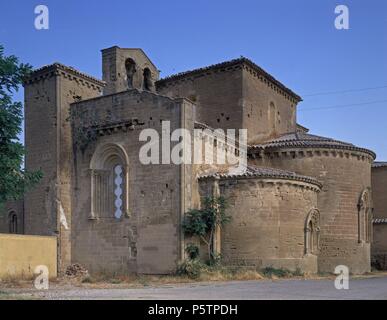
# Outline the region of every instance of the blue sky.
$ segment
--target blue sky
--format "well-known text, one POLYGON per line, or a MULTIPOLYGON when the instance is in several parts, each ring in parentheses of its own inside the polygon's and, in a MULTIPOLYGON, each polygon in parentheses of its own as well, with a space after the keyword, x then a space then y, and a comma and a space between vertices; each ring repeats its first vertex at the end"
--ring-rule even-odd
MULTIPOLYGON (((310 128, 312 133, 347 141, 374 150, 378 155, 378 160, 387 160, 387 101, 387 88, 314 96, 310 94, 387 86, 387 0, 338 0, 272 0, 268 1, 252 0, 229 1, 225 0, 166 0, 130 1, 126 0, 94 1, 79 0, 49 1, 14 0, 2 4, 0 15, 0 43, 5 46, 6 54, 14 54, 36 67, 59 61, 101 78, 101 62, 100 49, 116 45, 123 47, 142 47, 159 68, 162 76, 235 58, 243 55, 251 59, 305 99, 299 106, 298 122, 310 128), (34 27, 34 7, 40 4, 46 4, 50 11, 50 29, 38 31, 34 27), (348 5, 350 15, 350 30, 337 30, 334 26, 335 15, 334 10, 338 4, 348 5), (352 105, 348 107, 325 107, 352 105)), ((23 99, 20 92, 15 98, 23 99)))

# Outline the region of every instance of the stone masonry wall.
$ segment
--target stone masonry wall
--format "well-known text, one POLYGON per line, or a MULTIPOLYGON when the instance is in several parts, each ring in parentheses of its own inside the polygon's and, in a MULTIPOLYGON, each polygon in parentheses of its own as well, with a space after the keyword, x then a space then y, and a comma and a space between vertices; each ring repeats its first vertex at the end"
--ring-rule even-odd
MULTIPOLYGON (((374 213, 374 219, 387 219, 387 165, 382 167, 376 167, 372 168, 372 189, 373 193, 374 213)), ((381 223, 374 223, 373 228, 373 240, 371 248, 372 252, 372 256, 375 267, 385 270, 387 269, 387 225, 386 221, 381 223)))
POLYGON ((139 150, 146 143, 139 141, 140 131, 146 128, 153 128, 161 135, 161 122, 167 120, 171 121, 171 131, 182 126, 193 128, 193 105, 183 100, 174 100, 147 92, 132 90, 113 95, 85 101, 72 105, 74 116, 73 120, 75 141, 78 145, 74 164, 75 170, 75 181, 73 193, 73 220, 72 241, 73 262, 84 264, 91 272, 126 273, 134 272, 150 274, 160 274, 169 273, 175 270, 176 264, 180 257, 181 244, 180 221, 182 211, 191 206, 189 202, 190 172, 189 167, 172 164, 160 165, 156 164, 144 165, 139 161, 139 150), (127 195, 129 205, 128 216, 123 216, 119 219, 114 218, 113 212, 106 212, 103 217, 90 220, 91 192, 90 161, 97 148, 107 143, 122 146, 129 159, 128 175, 129 179, 127 195), (82 140, 78 132, 78 128, 96 126, 99 133, 82 146, 82 140))
POLYGON ((252 68, 241 63, 223 70, 210 70, 194 76, 186 75, 182 79, 161 81, 156 83, 158 92, 173 97, 184 97, 194 101, 197 106, 197 121, 204 123, 214 128, 231 129, 248 129, 248 143, 257 143, 269 138, 278 136, 287 132, 295 131, 296 125, 296 106, 298 102, 295 98, 286 93, 264 77, 256 73, 252 68), (270 107, 270 103, 274 103, 274 108, 270 107))
POLYGON ((209 126, 215 129, 219 128, 226 129, 240 129, 242 125, 242 71, 240 66, 235 66, 233 69, 220 72, 214 72, 198 77, 194 77, 162 85, 158 85, 157 89, 160 94, 166 95, 172 97, 182 97, 187 98, 194 102, 197 106, 196 115, 196 120, 209 126))
POLYGON ((102 50, 102 67, 103 79, 106 83, 104 90, 105 95, 116 93, 128 90, 128 81, 125 63, 130 58, 135 64, 135 71, 133 75, 132 88, 142 89, 144 84, 144 69, 147 68, 151 71, 151 81, 152 85, 148 90, 155 91, 154 82, 158 80, 159 76, 159 71, 141 49, 128 49, 115 46, 107 49, 102 50))
POLYGON ((27 170, 34 170, 41 169, 44 176, 39 185, 26 194, 24 202, 25 218, 25 233, 35 235, 55 235, 59 237, 58 246, 58 264, 61 271, 71 262, 70 242, 71 222, 71 181, 72 173, 71 168, 73 156, 72 150, 71 129, 69 118, 69 109, 72 102, 97 96, 101 94, 101 83, 90 78, 86 78, 62 65, 52 65, 34 73, 25 85, 25 124, 26 166, 27 170), (62 215, 62 221, 66 221, 68 228, 65 228, 65 224, 59 224, 58 215, 62 215))
MULTIPOLYGON (((219 181, 220 194, 227 199, 229 205, 227 212, 232 218, 231 222, 222 229, 221 253, 225 263, 232 265, 255 266, 259 268, 272 267, 293 270, 299 269, 304 272, 317 273, 317 257, 313 255, 305 255, 305 226, 308 215, 317 205, 317 197, 318 187, 306 183, 282 180, 270 179, 246 179, 224 180, 219 181)), ((211 188, 211 182, 202 183, 202 193, 207 194, 211 188)))
POLYGON ((321 213, 321 251, 318 258, 319 272, 333 272, 336 265, 347 265, 352 273, 356 274, 370 271, 370 244, 363 241, 359 243, 359 215, 358 206, 361 193, 371 186, 371 157, 362 153, 346 151, 323 149, 283 149, 271 151, 267 150, 263 155, 250 160, 252 164, 259 166, 268 166, 293 171, 299 174, 315 177, 323 183, 323 189, 318 198, 318 208, 321 213))
POLYGON ((57 99, 57 78, 54 74, 44 79, 25 85, 25 144, 26 150, 25 165, 28 170, 36 170, 41 169, 44 176, 40 183, 25 195, 25 233, 31 235, 54 235, 57 229, 56 220, 56 207, 55 203, 56 197, 57 169, 57 153, 58 125, 57 120, 58 116, 57 99))
POLYGON ((24 234, 24 203, 23 199, 16 201, 10 201, 5 204, 5 208, 0 212, 0 233, 11 233, 24 234), (10 224, 11 224, 12 215, 16 214, 17 219, 16 224, 16 231, 10 229, 13 229, 10 224))
POLYGON ((243 128, 248 129, 248 140, 250 144, 260 143, 279 136, 285 133, 296 131, 296 113, 297 101, 289 96, 288 94, 284 94, 271 83, 259 76, 255 74, 251 68, 245 68, 243 71, 243 128))

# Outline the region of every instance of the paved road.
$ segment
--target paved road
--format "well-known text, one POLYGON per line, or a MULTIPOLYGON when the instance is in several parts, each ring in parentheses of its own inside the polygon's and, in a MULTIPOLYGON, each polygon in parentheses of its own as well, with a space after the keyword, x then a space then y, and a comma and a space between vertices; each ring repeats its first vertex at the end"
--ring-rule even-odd
POLYGON ((228 300, 232 299, 251 300, 283 299, 302 300, 327 299, 387 299, 387 277, 382 278, 372 278, 351 280, 349 290, 337 290, 334 286, 333 280, 308 280, 246 281, 214 283, 171 285, 131 289, 89 289, 81 288, 53 289, 44 292, 27 290, 22 291, 18 290, 1 290, 10 293, 17 294, 17 296, 23 298, 58 299, 126 299, 133 300, 144 299, 167 300, 171 299, 204 300, 211 300, 215 299, 228 300))

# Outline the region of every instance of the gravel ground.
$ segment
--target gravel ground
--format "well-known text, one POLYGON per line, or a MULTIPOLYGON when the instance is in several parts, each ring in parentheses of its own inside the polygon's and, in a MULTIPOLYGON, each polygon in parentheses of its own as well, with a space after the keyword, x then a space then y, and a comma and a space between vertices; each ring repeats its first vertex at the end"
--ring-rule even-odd
POLYGON ((379 277, 375 278, 357 279, 350 280, 350 290, 339 290, 335 289, 333 280, 329 279, 319 280, 277 280, 247 281, 204 283, 163 285, 129 289, 123 288, 94 289, 71 286, 59 287, 54 285, 48 291, 40 291, 29 289, 0 289, 0 299, 32 299, 77 300, 92 299, 149 300, 174 300, 178 299, 191 300, 268 300, 275 299, 298 300, 335 299, 387 299, 387 277, 379 277))

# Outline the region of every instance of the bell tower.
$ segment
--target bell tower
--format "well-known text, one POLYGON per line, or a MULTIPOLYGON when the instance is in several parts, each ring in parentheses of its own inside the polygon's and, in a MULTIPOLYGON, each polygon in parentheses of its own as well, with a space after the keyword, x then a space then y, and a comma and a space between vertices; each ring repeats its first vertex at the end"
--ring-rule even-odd
POLYGON ((155 92, 155 83, 159 78, 159 71, 149 58, 146 55, 142 49, 130 48, 119 48, 118 45, 110 48, 102 50, 102 61, 103 79, 106 83, 106 87, 104 89, 104 95, 112 94, 132 89, 145 90, 155 92))

